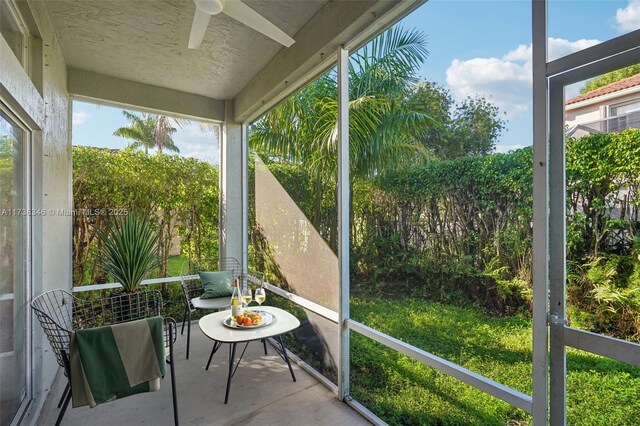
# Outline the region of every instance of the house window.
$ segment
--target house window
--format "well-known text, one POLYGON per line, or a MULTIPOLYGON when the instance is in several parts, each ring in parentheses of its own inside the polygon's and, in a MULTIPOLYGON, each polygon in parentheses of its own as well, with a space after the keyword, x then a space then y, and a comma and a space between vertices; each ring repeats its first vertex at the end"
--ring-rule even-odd
POLYGON ((28 33, 19 12, 12 0, 0 0, 0 33, 5 40, 20 63, 27 69, 27 60, 28 56, 27 47, 28 33))
POLYGON ((618 116, 628 114, 636 111, 640 111, 640 99, 623 104, 616 105, 610 107, 610 116, 618 116))
POLYGON ((609 109, 609 113, 610 117, 607 121, 607 132, 618 132, 630 128, 640 128, 640 99, 612 106, 609 109))

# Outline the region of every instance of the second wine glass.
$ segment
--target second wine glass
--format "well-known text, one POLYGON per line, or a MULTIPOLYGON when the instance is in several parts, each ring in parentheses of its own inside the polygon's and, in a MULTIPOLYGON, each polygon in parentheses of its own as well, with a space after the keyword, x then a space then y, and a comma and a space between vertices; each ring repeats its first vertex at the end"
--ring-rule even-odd
POLYGON ((266 293, 264 288, 260 287, 255 290, 255 300, 260 306, 261 308, 261 304, 265 301, 266 297, 266 293))

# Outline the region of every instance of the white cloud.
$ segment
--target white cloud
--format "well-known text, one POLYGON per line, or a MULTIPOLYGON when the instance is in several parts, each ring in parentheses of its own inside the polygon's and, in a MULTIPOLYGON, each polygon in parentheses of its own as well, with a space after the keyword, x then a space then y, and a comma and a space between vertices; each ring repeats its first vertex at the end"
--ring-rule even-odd
MULTIPOLYGON (((596 39, 581 39, 574 41, 570 41, 565 39, 549 37, 548 42, 548 52, 549 60, 553 60, 565 56, 569 54, 589 47, 601 42, 596 39)), ((504 61, 523 61, 530 64, 532 56, 532 48, 531 44, 527 45, 521 44, 515 49, 510 51, 502 57, 504 61)))
POLYGON ((632 31, 640 28, 640 0, 630 0, 628 5, 624 8, 617 9, 615 19, 616 26, 619 32, 623 32, 632 31))
POLYGON ((203 131, 200 127, 199 123, 191 123, 178 129, 173 139, 180 150, 180 155, 194 158, 214 164, 219 164, 219 146, 216 131, 207 129, 203 131))
POLYGON ((185 154, 184 153, 185 157, 195 158, 199 160, 218 165, 220 164, 219 149, 216 145, 215 147, 210 147, 207 149, 195 150, 185 154))
POLYGON ((517 150, 525 147, 525 145, 520 144, 516 144, 514 145, 496 145, 495 148, 495 152, 500 153, 508 153, 508 152, 517 150))
POLYGON ((462 99, 468 96, 480 96, 485 97, 506 112, 508 118, 512 118, 527 110, 531 93, 531 72, 527 65, 496 58, 475 58, 465 61, 454 59, 447 71, 447 83, 452 89, 454 96, 458 99, 462 99))
MULTIPOLYGON (((447 82, 456 98, 462 99, 468 96, 481 96, 487 98, 507 113, 507 118, 512 119, 529 110, 531 102, 532 80, 532 46, 522 44, 509 51, 500 58, 474 58, 467 60, 454 59, 446 72, 447 76, 447 82)), ((554 38, 550 38, 548 43, 549 55, 550 59, 554 59, 599 43, 596 39, 583 39, 575 41, 554 38)))
POLYGON ((549 60, 553 60, 592 46, 601 43, 601 41, 596 39, 580 39, 574 42, 565 39, 553 38, 549 38, 548 43, 548 50, 549 60))
POLYGON ((72 115, 72 124, 77 126, 82 125, 87 122, 91 115, 84 111, 79 111, 77 112, 73 112, 72 115))

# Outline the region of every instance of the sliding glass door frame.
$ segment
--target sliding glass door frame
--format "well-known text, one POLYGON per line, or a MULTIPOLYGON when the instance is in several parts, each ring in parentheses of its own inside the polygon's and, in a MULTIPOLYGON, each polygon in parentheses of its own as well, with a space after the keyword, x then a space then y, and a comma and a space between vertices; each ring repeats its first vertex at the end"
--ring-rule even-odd
POLYGON ((10 424, 17 425, 27 411, 33 395, 33 382, 32 327, 32 317, 30 303, 32 296, 32 217, 30 213, 32 209, 32 137, 33 131, 26 125, 24 120, 8 106, 4 99, 0 97, 0 110, 11 122, 22 130, 22 174, 23 200, 24 220, 22 225, 23 253, 23 281, 22 310, 24 329, 25 373, 25 393, 18 409, 14 414, 10 424))

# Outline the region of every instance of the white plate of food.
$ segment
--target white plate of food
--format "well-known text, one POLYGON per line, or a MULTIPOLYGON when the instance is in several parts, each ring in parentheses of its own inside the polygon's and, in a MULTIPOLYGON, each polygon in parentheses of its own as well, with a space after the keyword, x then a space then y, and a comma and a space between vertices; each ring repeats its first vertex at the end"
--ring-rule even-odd
POLYGON ((223 321, 223 325, 231 328, 240 329, 252 329, 264 327, 269 325, 276 321, 276 317, 272 314, 268 312, 260 310, 248 310, 236 317, 229 315, 223 321))

